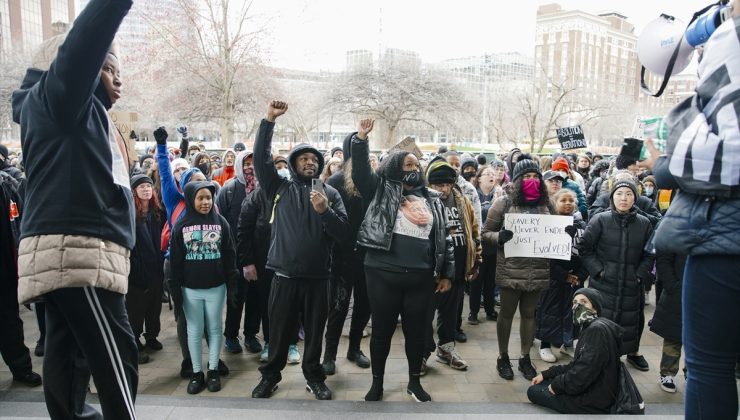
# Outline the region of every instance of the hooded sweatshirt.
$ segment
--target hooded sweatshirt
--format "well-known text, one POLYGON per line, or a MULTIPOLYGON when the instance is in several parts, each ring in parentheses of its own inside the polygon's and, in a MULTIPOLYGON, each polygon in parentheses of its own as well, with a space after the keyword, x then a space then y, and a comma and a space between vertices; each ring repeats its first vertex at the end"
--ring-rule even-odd
POLYGON ((347 215, 341 198, 337 190, 327 184, 323 186, 329 202, 329 208, 322 215, 315 211, 309 199, 313 181, 298 175, 295 167, 297 156, 307 152, 315 154, 319 162, 313 177, 318 178, 324 167, 324 158, 318 150, 306 144, 297 145, 291 152, 288 158, 291 180, 286 180, 279 177, 271 156, 271 145, 274 123, 262 119, 254 148, 254 165, 259 183, 268 203, 272 203, 272 225, 270 249, 268 255, 267 268, 284 277, 317 278, 329 278, 331 250, 335 242, 340 242, 346 237, 348 229, 347 215))
POLYGON ((212 180, 211 173, 211 169, 210 158, 208 154, 204 152, 198 152, 193 158, 191 167, 200 169, 203 174, 205 175, 208 180, 212 180), (201 165, 203 160, 207 160, 209 164, 205 165, 205 164, 201 165))
POLYGON ((213 181, 218 182, 219 185, 224 186, 227 181, 235 177, 237 167, 241 172, 241 165, 237 165, 237 161, 235 152, 231 150, 228 150, 223 153, 222 159, 223 167, 216 170, 213 174, 213 181), (234 156, 234 164, 231 166, 226 166, 226 157, 229 153, 234 156))
POLYGON ((100 80, 100 72, 120 23, 132 5, 132 0, 92 0, 77 18, 48 71, 28 69, 21 86, 12 96, 13 120, 20 125, 25 168, 28 181, 25 191, 26 205, 21 238, 55 234, 78 235, 109 240, 130 249, 134 246, 135 211, 129 181, 128 157, 122 137, 113 124, 107 112, 112 104, 100 80))
MULTIPOLYGON (((239 168, 239 171, 234 178, 227 181, 223 188, 219 189, 215 202, 220 214, 224 216, 230 225, 234 234, 236 234, 242 203, 247 195, 246 181, 245 176, 242 170, 243 162, 247 157, 252 156, 252 152, 243 151, 236 157, 234 167, 239 168)), ((254 182, 251 182, 251 188, 254 189, 254 182)), ((251 178, 256 178, 253 174, 251 178)))
POLYGON ((196 289, 207 289, 217 287, 225 283, 236 280, 240 274, 236 266, 236 254, 231 232, 228 222, 216 212, 215 207, 211 207, 209 213, 204 215, 196 211, 194 204, 196 195, 199 190, 206 189, 210 190, 212 195, 216 193, 215 186, 210 182, 199 181, 187 184, 184 191, 185 195, 186 209, 183 215, 174 226, 170 249, 171 255, 172 285, 196 289))

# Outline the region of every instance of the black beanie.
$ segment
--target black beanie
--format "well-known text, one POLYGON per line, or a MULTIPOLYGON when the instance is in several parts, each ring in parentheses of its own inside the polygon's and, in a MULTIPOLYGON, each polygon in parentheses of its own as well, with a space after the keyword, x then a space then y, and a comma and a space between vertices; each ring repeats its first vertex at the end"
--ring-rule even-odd
POLYGON ((131 188, 132 190, 136 189, 137 186, 143 183, 149 183, 153 185, 154 184, 153 180, 146 175, 142 174, 136 174, 138 175, 134 175, 131 179, 131 188))
POLYGON ((476 159, 471 158, 464 158, 462 159, 461 168, 461 172, 465 172, 464 171, 467 166, 471 166, 474 167, 476 172, 477 172, 478 168, 478 164, 476 159))
POLYGON ((4 145, 0 144, 0 155, 4 156, 2 157, 6 159, 7 159, 9 154, 8 148, 4 145))
POLYGON ((602 309, 602 298, 601 294, 598 290, 591 288, 580 288, 575 292, 573 296, 580 294, 584 295, 588 298, 597 314, 601 317, 602 309))
POLYGON ((514 168, 512 176, 512 180, 515 181, 522 176, 527 173, 532 172, 536 173, 541 176, 541 171, 539 165, 534 161, 529 159, 525 159, 519 161, 514 168))
POLYGON ((427 171, 427 180, 430 185, 436 185, 449 183, 454 184, 457 179, 457 173, 444 159, 436 158, 429 164, 427 171))
POLYGON ((636 183, 626 179, 617 181, 613 184, 610 193, 610 202, 614 203, 613 202, 613 196, 617 189, 623 187, 627 187, 631 189, 635 198, 635 204, 637 201, 638 195, 636 183))

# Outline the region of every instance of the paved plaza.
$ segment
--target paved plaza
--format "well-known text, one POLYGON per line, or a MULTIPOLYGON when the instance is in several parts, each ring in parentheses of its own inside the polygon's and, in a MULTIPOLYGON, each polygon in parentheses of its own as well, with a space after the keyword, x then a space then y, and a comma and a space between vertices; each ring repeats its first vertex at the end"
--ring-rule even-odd
MULTIPOLYGON (((361 402, 371 383, 370 369, 360 369, 346 359, 347 338, 341 340, 336 375, 327 378, 327 384, 334 392, 334 402, 317 402, 306 390, 300 365, 289 365, 283 372, 283 379, 272 399, 264 401, 252 400, 249 395, 260 379, 258 355, 246 352, 234 355, 222 351, 222 358, 231 370, 230 376, 222 378, 223 389, 215 394, 205 391, 194 397, 186 393, 187 380, 179 378, 181 355, 177 344, 174 317, 165 304, 162 314, 162 332, 159 338, 165 348, 160 352, 150 352, 151 362, 141 366, 137 404, 139 415, 144 419, 217 418, 216 412, 225 414, 243 412, 262 418, 279 418, 287 415, 293 418, 344 418, 351 413, 353 418, 378 418, 390 415, 406 418, 491 418, 491 413, 507 418, 540 418, 549 411, 529 404, 525 393, 529 383, 516 369, 516 360, 512 360, 516 376, 512 382, 499 377, 496 371, 497 344, 495 322, 482 322, 474 327, 465 322, 463 327, 469 339, 467 343, 457 345, 457 349, 470 366, 467 371, 457 371, 430 358, 429 373, 421 380, 424 387, 432 396, 435 403, 423 405, 411 403, 406 393, 407 368, 400 325, 394 337, 385 380, 384 403, 361 402)), ((640 348, 650 364, 650 371, 642 372, 629 368, 647 404, 647 414, 669 417, 682 418, 685 381, 681 374, 677 379, 679 393, 669 394, 661 390, 658 384, 658 370, 662 340, 646 329, 640 348)), ((46 418, 42 387, 30 388, 13 383, 6 365, 0 366, 0 418, 46 418)), ((33 312, 21 308, 27 346, 33 350, 38 332, 33 312)), ((514 359, 519 347, 518 315, 510 339, 510 353, 514 359)), ((531 355, 537 370, 545 370, 550 364, 540 361, 536 342, 531 355)), ((41 372, 42 358, 33 357, 35 371, 41 372)), ((647 319, 651 319, 654 305, 646 307, 647 319)), ((368 339, 364 339, 361 346, 369 356, 368 339)), ((569 357, 559 354, 559 362, 568 363, 569 357)))

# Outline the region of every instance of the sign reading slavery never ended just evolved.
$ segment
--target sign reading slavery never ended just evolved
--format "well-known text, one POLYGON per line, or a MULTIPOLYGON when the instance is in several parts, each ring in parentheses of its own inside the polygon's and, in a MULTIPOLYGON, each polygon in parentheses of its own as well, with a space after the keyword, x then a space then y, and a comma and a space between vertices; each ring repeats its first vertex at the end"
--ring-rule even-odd
POLYGON ((560 128, 556 129, 557 136, 561 146, 561 149, 566 150, 571 149, 586 148, 588 147, 583 132, 581 125, 577 125, 577 126, 560 128))
POLYGON ((519 257, 544 258, 570 260, 571 256, 572 240, 569 234, 565 232, 565 227, 573 224, 573 216, 564 216, 533 214, 505 214, 504 228, 513 232, 513 238, 504 244, 504 258, 519 257))

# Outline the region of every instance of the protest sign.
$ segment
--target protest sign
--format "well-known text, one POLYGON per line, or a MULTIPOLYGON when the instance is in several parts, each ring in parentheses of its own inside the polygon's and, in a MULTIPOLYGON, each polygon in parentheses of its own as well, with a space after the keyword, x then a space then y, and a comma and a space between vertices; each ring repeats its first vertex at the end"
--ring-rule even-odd
POLYGON ((560 128, 556 129, 557 136, 563 150, 583 148, 588 148, 581 125, 577 125, 578 126, 560 128))
POLYGON ((135 149, 135 141, 129 137, 132 130, 135 130, 136 125, 138 122, 139 114, 135 112, 110 111, 109 114, 114 124, 121 134, 127 147, 130 162, 130 165, 134 165, 138 161, 137 157, 137 153, 135 149))
POLYGON ((571 260, 572 237, 565 231, 565 227, 573 224, 573 217, 535 214, 505 214, 504 228, 513 232, 513 238, 504 244, 504 254, 506 258, 517 257, 548 258, 552 259, 571 260))
POLYGON ((423 157, 422 152, 416 144, 414 139, 411 137, 406 137, 406 138, 389 149, 389 152, 397 150, 407 151, 415 155, 419 159, 423 157))

